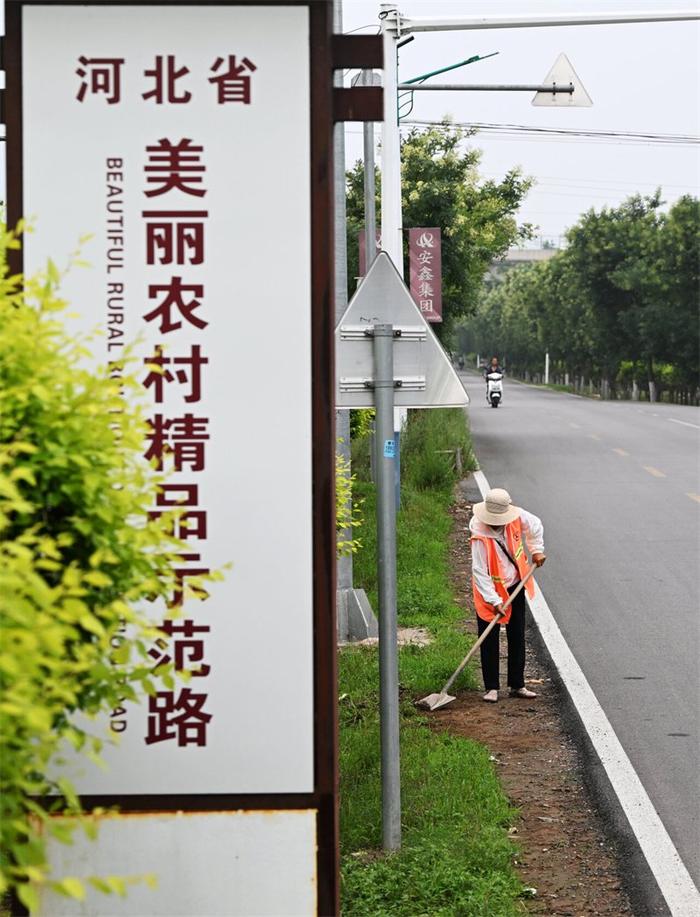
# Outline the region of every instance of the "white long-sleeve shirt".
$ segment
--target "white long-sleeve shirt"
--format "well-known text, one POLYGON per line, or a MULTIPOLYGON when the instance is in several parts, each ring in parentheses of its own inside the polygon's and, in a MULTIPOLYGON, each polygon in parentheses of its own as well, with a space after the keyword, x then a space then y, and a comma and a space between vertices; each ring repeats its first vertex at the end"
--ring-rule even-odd
MULTIPOLYGON (((486 602, 495 605, 501 604, 503 600, 496 591, 488 567, 486 546, 480 540, 472 541, 472 575, 478 589, 486 602)), ((509 559, 502 546, 506 545, 504 527, 493 527, 479 521, 476 517, 472 517, 469 528, 472 534, 494 539, 502 568, 506 589, 512 587, 520 578, 519 572, 509 559)), ((520 517, 522 533, 530 553, 544 553, 544 541, 543 524, 539 518, 525 510, 521 510, 520 517)))

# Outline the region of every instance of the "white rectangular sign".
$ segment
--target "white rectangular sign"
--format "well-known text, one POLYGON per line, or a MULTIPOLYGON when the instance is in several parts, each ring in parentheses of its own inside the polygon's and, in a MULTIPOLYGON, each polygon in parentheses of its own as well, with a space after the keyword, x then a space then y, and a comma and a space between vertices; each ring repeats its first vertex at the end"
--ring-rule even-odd
POLYGON ((180 576, 233 564, 223 583, 212 584, 208 600, 185 599, 183 614, 169 623, 165 606, 152 612, 168 633, 152 656, 197 672, 189 681, 113 713, 109 729, 120 744, 106 748, 107 772, 86 766, 76 783, 81 794, 305 793, 314 791, 313 711, 309 8, 194 6, 27 6, 23 8, 23 144, 24 212, 37 229, 26 241, 25 270, 30 275, 51 258, 62 265, 83 235, 92 234, 82 250, 91 267, 71 270, 62 291, 79 317, 75 330, 104 332, 93 344, 95 357, 120 373, 125 345, 133 343, 152 428, 144 457, 161 462, 169 483, 155 511, 184 500, 188 511, 179 532, 187 540, 180 576), (163 373, 147 369, 155 360, 163 373))
POLYGON ((156 888, 143 881, 130 885, 126 897, 103 895, 85 882, 87 898, 81 903, 42 887, 39 917, 72 917, 94 915, 101 917, 195 917, 250 917, 254 915, 294 917, 308 917, 316 912, 317 866, 315 854, 317 839, 315 811, 291 811, 279 812, 264 811, 197 813, 165 813, 124 816, 100 816, 95 819, 99 832, 97 845, 78 830, 71 846, 48 837, 50 858, 57 875, 70 875, 85 880, 92 876, 156 874, 156 888))

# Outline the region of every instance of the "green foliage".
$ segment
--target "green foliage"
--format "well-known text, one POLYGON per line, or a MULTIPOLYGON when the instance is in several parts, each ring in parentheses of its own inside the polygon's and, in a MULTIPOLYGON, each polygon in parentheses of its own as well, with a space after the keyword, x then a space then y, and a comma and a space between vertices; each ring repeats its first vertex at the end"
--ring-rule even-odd
POLYGON ((409 413, 408 426, 401 440, 404 481, 419 490, 424 489, 443 490, 450 487, 456 479, 458 461, 465 471, 476 467, 466 426, 464 412, 460 409, 414 410, 409 413))
MULTIPOLYGON (((515 215, 531 184, 517 169, 510 170, 500 182, 480 179, 478 172, 481 151, 464 146, 468 134, 446 122, 442 126, 412 131, 402 140, 401 153, 403 227, 441 227, 442 233, 443 323, 434 327, 444 343, 448 340, 456 319, 472 312, 476 308, 485 274, 492 261, 500 256, 519 238, 530 236, 530 226, 518 228, 515 215)), ((348 174, 347 218, 348 222, 348 278, 356 277, 359 272, 357 234, 364 226, 363 167, 359 161, 348 174)))
MULTIPOLYGON (((136 603, 167 596, 172 587, 171 564, 177 543, 165 534, 163 522, 148 521, 146 513, 155 503, 156 480, 140 457, 145 423, 139 411, 129 406, 123 392, 134 395, 142 389, 133 378, 110 379, 106 370, 86 370, 83 346, 65 334, 60 319, 65 304, 58 295, 59 272, 50 262, 45 274, 29 279, 8 275, 6 251, 19 246, 16 234, 0 234, 0 663, 0 732, 3 744, 0 759, 0 880, 2 889, 14 888, 27 907, 35 908, 36 885, 49 881, 43 838, 47 832, 69 843, 71 834, 66 822, 51 818, 34 799, 54 793, 57 809, 77 815, 81 806, 69 781, 49 777, 49 761, 56 762, 67 747, 95 761, 102 745, 102 737, 90 734, 72 714, 79 710, 91 717, 136 699, 139 689, 154 691, 153 673, 144 655, 153 632, 133 610, 136 603)), ((55 891, 80 899, 85 891, 76 878, 64 877, 52 881, 55 891)), ((171 674, 162 672, 164 683, 173 683, 171 674)))
POLYGON ((501 791, 487 749, 474 742, 429 730, 414 716, 414 721, 402 719, 402 780, 403 826, 402 851, 385 857, 374 852, 381 842, 381 782, 378 756, 379 732, 378 722, 365 723, 343 731, 341 765, 353 778, 343 781, 341 823, 349 827, 343 831, 343 914, 371 917, 378 915, 450 917, 457 914, 507 917, 518 913, 515 901, 521 889, 510 863, 515 852, 504 831, 514 815, 501 791))
MULTIPOLYGON (((341 829, 343 914, 367 917, 392 914, 396 917, 474 915, 509 917, 516 914, 520 884, 510 864, 515 851, 505 829, 515 816, 502 793, 486 748, 471 741, 434 731, 414 705, 414 699, 436 690, 445 682, 466 651, 468 643, 462 628, 463 613, 455 603, 449 580, 450 505, 455 474, 449 466, 438 482, 429 487, 423 468, 434 451, 461 442, 469 455, 465 413, 459 410, 411 411, 408 431, 402 436, 402 506, 397 518, 397 606, 400 626, 427 628, 433 640, 428 646, 403 646, 399 652, 403 834, 402 851, 391 855, 381 854, 381 820, 377 650, 371 647, 345 648, 340 655, 340 713, 341 829)), ((373 606, 377 609, 375 506, 375 488, 366 478, 355 485, 365 501, 365 520, 360 531, 363 546, 354 559, 355 582, 367 591, 373 606)), ((461 685, 477 686, 471 667, 461 676, 461 685)))
POLYGON ((553 374, 558 371, 627 386, 634 379, 675 387, 693 397, 697 388, 700 363, 697 329, 698 295, 700 288, 700 201, 687 195, 681 198, 664 214, 659 193, 650 197, 633 196, 618 207, 586 212, 568 234, 568 247, 546 263, 512 269, 484 296, 475 315, 464 322, 458 333, 462 352, 496 353, 506 358, 510 372, 542 372, 545 351, 550 353, 553 374))
POLYGON ((356 553, 361 546, 361 540, 351 537, 353 531, 360 527, 362 523, 361 502, 353 501, 353 485, 356 479, 351 470, 351 461, 345 458, 340 452, 336 452, 336 470, 335 477, 336 499, 336 547, 338 556, 345 556, 356 553))
POLYGON ((370 433, 375 416, 375 409, 354 409, 350 411, 350 431, 352 439, 361 438, 370 433))

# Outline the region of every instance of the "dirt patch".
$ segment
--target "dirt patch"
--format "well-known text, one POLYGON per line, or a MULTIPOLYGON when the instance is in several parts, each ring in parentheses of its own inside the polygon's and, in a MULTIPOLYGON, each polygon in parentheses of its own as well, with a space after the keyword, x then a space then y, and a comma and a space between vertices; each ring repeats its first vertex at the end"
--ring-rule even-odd
MULTIPOLYGON (((432 641, 432 637, 427 629, 421 627, 403 628, 399 627, 397 631, 397 646, 411 645, 420 646, 428 646, 432 641)), ((350 644, 341 643, 340 646, 350 645, 354 646, 378 646, 380 640, 376 637, 369 637, 362 640, 354 641, 350 644)))
MULTIPOLYGON (((560 714, 561 701, 542 660, 538 659, 529 640, 525 683, 539 694, 536 700, 510 699, 504 689, 498 704, 485 704, 477 692, 460 692, 455 702, 430 716, 434 726, 478 741, 489 747, 506 794, 521 814, 511 833, 521 848, 516 861, 524 885, 535 890, 527 905, 530 914, 575 917, 623 917, 634 914, 621 882, 620 873, 612 845, 605 836, 602 819, 585 787, 579 758, 573 740, 567 735, 560 714)), ((467 631, 477 631, 471 595, 469 539, 467 529, 471 513, 470 504, 460 495, 453 509, 454 522, 451 543, 451 567, 455 594, 467 614, 467 631)), ((501 634, 502 674, 505 670, 505 633, 501 634)))

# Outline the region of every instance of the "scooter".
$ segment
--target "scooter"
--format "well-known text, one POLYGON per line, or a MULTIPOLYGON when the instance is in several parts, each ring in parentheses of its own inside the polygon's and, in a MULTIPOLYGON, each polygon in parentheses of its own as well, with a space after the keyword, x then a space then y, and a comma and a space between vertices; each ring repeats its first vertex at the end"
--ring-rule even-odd
POLYGON ((502 382, 503 374, 499 372, 489 372, 487 375, 487 388, 486 395, 487 403, 493 408, 497 408, 502 400, 503 394, 503 386, 502 382))

